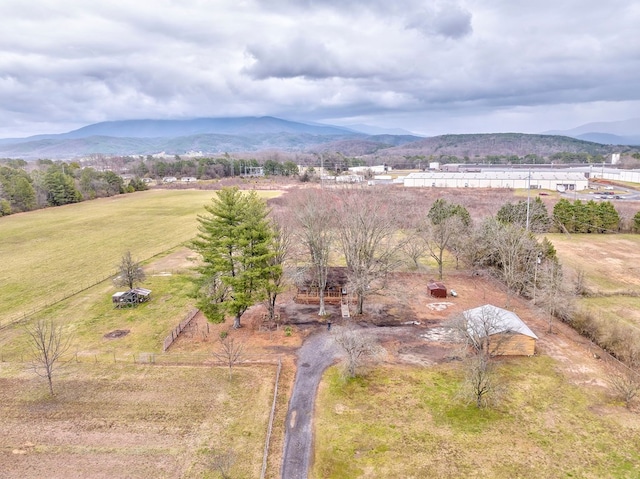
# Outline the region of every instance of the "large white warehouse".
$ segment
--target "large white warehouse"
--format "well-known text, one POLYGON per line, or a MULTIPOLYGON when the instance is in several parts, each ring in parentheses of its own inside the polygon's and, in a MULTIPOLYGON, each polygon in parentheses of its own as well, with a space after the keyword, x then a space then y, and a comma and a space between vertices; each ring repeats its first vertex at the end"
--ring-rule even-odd
POLYGON ((585 173, 561 171, 520 171, 493 171, 471 172, 429 172, 411 173, 404 178, 404 187, 410 187, 487 188, 524 188, 569 191, 580 191, 588 188, 588 180, 585 173))

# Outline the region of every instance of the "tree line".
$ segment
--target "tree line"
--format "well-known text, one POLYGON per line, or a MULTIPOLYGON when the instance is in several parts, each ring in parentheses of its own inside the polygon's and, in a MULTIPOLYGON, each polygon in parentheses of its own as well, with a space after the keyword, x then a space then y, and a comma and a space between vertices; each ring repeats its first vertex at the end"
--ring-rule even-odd
POLYGON ((276 299, 286 282, 297 283, 303 276, 310 277, 319 295, 318 316, 325 316, 325 294, 330 267, 344 263, 349 290, 355 299, 355 314, 363 315, 367 298, 384 289, 390 273, 409 267, 418 268, 428 258, 435 262, 440 279, 447 264, 491 272, 506 285, 511 293, 531 297, 538 293, 538 299, 545 297, 545 291, 558 283, 561 275, 554 247, 546 238, 539 240, 534 232, 537 222, 528 229, 516 221, 495 215, 475 224, 466 208, 441 198, 429 204, 427 198, 417 199, 408 207, 404 196, 393 189, 370 189, 359 187, 345 187, 336 189, 303 188, 271 201, 270 207, 253 192, 245 194, 236 188, 226 188, 218 192, 199 219, 199 235, 191 245, 203 258, 195 293, 199 306, 210 320, 222 322, 227 314, 234 318, 234 327, 240 327, 242 314, 253 304, 264 300, 271 315, 275 314, 276 299))
POLYGON ((57 206, 130 192, 147 189, 146 184, 136 177, 126 184, 122 177, 112 171, 101 171, 88 167, 82 168, 78 162, 55 162, 48 160, 40 160, 33 165, 27 163, 22 160, 10 160, 0 163, 0 216, 29 211, 50 206, 57 206))

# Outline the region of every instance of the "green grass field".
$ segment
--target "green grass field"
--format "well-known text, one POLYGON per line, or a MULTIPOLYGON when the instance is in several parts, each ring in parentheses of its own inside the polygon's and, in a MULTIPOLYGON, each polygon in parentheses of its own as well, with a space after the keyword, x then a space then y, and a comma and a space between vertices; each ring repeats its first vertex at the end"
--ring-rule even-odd
MULTIPOLYGON (((63 298, 70 292, 75 292, 106 278, 114 273, 123 253, 130 250, 135 260, 146 260, 193 239, 197 231, 197 215, 205 213, 203 206, 209 203, 215 192, 203 190, 151 190, 143 192, 101 199, 4 217, 0 221, 0 324, 63 298)), ((277 196, 279 191, 262 192, 261 196, 277 196)))
POLYGON ((311 477, 316 479, 421 477, 455 478, 468 477, 497 479, 578 477, 583 478, 634 478, 640 475, 640 436, 638 419, 618 405, 610 405, 606 397, 570 385, 554 370, 554 361, 546 356, 505 360, 498 371, 506 388, 496 407, 480 410, 462 401, 458 394, 462 378, 458 363, 427 368, 405 367, 378 367, 365 377, 344 384, 336 368, 329 370, 322 383, 316 406, 315 439, 315 460, 311 477))
POLYGON ((51 400, 44 384, 21 366, 0 364, 0 476, 7 478, 125 477, 130 478, 218 478, 219 474, 206 468, 213 451, 222 452, 233 450, 236 459, 229 473, 238 478, 259 478, 275 376, 275 366, 237 367, 230 381, 226 369, 215 367, 164 367, 127 364, 77 364, 72 362, 61 371, 56 382, 57 396, 51 400))

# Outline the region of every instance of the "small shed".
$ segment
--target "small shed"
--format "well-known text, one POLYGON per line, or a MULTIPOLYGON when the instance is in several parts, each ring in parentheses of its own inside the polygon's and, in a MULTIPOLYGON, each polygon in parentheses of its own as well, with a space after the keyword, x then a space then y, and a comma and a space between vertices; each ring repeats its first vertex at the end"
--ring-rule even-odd
POLYGON ((502 355, 521 355, 532 356, 535 352, 537 337, 525 323, 513 312, 488 304, 483 306, 467 310, 463 314, 468 337, 479 347, 488 349, 491 355, 495 356, 502 355))
POLYGON ((145 302, 149 300, 151 294, 151 290, 143 288, 134 288, 130 290, 123 292, 118 292, 112 295, 112 302, 116 308, 133 307, 140 303, 145 302))
POLYGON ((447 298, 447 289, 445 285, 441 282, 437 282, 432 280, 427 284, 427 288, 429 292, 430 296, 440 298, 447 298))

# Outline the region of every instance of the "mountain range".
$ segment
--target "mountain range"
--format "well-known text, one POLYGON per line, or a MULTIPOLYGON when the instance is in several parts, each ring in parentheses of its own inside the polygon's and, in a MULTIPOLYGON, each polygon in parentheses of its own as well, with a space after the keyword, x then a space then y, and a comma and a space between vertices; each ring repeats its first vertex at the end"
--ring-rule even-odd
POLYGON ((544 132, 543 134, 568 136, 574 138, 603 144, 618 145, 640 145, 640 118, 609 122, 597 122, 585 124, 575 128, 567 130, 553 130, 544 132))
POLYGON ((335 152, 350 156, 374 155, 388 157, 412 155, 436 156, 449 155, 474 157, 490 155, 518 155, 535 154, 543 157, 560 152, 584 152, 601 155, 638 148, 616 147, 610 145, 640 145, 640 119, 606 123, 595 123, 564 131, 550 131, 540 135, 531 135, 518 133, 447 135, 425 138, 400 130, 383 130, 363 125, 347 127, 291 121, 267 116, 262 117, 210 118, 187 120, 132 120, 101 122, 65 133, 16 138, 0 139, 0 157, 31 159, 42 158, 56 159, 81 157, 94 154, 115 155, 147 155, 162 152, 173 155, 196 151, 211 155, 226 153, 248 153, 269 150, 300 153, 335 152))

